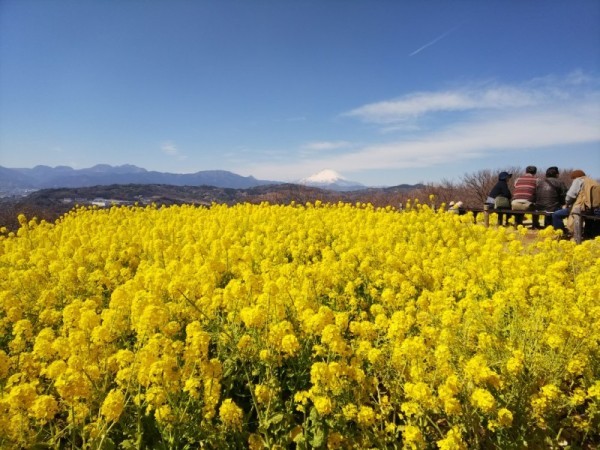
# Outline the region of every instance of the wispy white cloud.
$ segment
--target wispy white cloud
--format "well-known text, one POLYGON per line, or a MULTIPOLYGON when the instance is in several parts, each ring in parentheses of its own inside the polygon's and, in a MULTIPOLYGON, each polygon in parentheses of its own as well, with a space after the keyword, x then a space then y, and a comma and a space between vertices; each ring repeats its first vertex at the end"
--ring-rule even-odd
POLYGON ((310 142, 302 146, 303 150, 315 151, 315 152, 335 150, 349 147, 353 144, 347 141, 317 141, 313 142, 310 142))
POLYGON ((580 70, 576 70, 567 75, 566 81, 567 83, 573 85, 592 84, 596 82, 594 78, 580 70))
POLYGON ((494 83, 474 84, 462 87, 440 91, 421 92, 411 93, 399 98, 364 105, 342 114, 347 117, 354 117, 366 122, 384 124, 400 123, 418 118, 430 114, 442 112, 462 112, 488 110, 505 110, 556 104, 560 102, 582 96, 581 88, 585 88, 584 95, 597 84, 597 80, 581 71, 575 71, 560 79, 553 77, 538 78, 519 85, 510 85, 494 83))
POLYGON ((164 142, 161 146, 161 151, 165 154, 169 156, 173 157, 179 160, 184 160, 188 158, 185 155, 181 153, 174 143, 170 142, 164 142))
POLYGON ((575 107, 561 111, 541 111, 505 116, 458 125, 408 141, 398 141, 364 147, 359 151, 339 158, 339 163, 336 167, 340 170, 423 167, 485 156, 493 153, 551 148, 556 146, 573 145, 600 141, 600 108, 596 105, 588 105, 580 109, 575 107))
MULTIPOLYGON (((563 78, 550 77, 529 82, 518 86, 502 85, 463 88, 441 93, 416 93, 395 101, 383 102, 358 108, 350 116, 393 127, 410 117, 428 115, 444 112, 444 120, 436 129, 428 128, 419 129, 398 139, 381 142, 381 133, 373 136, 374 143, 361 146, 351 146, 336 152, 314 152, 310 155, 302 155, 294 162, 258 164, 247 167, 256 177, 276 173, 289 180, 297 179, 327 167, 333 167, 339 172, 350 173, 366 170, 420 168, 485 157, 505 153, 510 160, 509 152, 534 151, 585 144, 600 145, 600 92, 598 79, 586 74, 571 74, 563 78), (465 110, 478 113, 465 115, 465 110)), ((314 148, 331 149, 331 144, 314 142, 314 148)))
POLYGON ((167 142, 162 144, 161 149, 164 153, 170 156, 175 156, 179 153, 177 149, 173 143, 167 142))
POLYGON ((544 99, 536 90, 527 90, 509 86, 496 86, 483 89, 461 89, 438 92, 421 92, 410 94, 398 99, 379 102, 365 105, 352 110, 343 115, 358 118, 366 122, 385 124, 405 121, 436 112, 451 112, 488 109, 520 108, 537 104, 544 99))

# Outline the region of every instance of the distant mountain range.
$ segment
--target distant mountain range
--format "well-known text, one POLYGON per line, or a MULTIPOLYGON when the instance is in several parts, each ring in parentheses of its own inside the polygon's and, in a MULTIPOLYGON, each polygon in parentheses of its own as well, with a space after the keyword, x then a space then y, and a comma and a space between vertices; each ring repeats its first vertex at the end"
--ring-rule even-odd
POLYGON ((76 169, 66 166, 48 167, 50 166, 39 165, 33 168, 7 168, 0 166, 0 191, 7 193, 52 188, 69 188, 121 184, 159 184, 179 186, 211 186, 225 188, 244 189, 264 185, 279 184, 275 181, 259 180, 251 176, 246 177, 222 170, 213 170, 201 171, 190 174, 177 174, 151 171, 132 165, 113 166, 101 164, 85 169, 76 169))
MULTIPOLYGON (((126 185, 201 186, 209 186, 224 189, 247 189, 263 186, 287 184, 280 181, 260 180, 250 176, 246 177, 224 170, 210 170, 187 174, 179 174, 151 171, 132 165, 113 166, 104 164, 100 164, 89 168, 77 169, 66 166, 51 167, 43 165, 39 165, 33 168, 8 168, 0 166, 0 197, 17 196, 25 195, 31 192, 44 189, 73 188, 81 188, 97 186, 126 185)), ((333 170, 327 169, 293 183, 303 186, 331 191, 342 192, 369 190, 375 189, 345 178, 333 170)), ((422 186, 404 184, 388 188, 380 188, 390 192, 410 190, 422 186)))

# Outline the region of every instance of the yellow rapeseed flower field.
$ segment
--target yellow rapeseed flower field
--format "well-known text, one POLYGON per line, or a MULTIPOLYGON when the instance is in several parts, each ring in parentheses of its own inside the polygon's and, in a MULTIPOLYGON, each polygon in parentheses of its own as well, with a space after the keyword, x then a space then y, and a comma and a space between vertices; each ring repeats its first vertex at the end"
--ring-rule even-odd
POLYGON ((316 204, 148 207, 78 208, 52 225, 21 217, 18 233, 0 232, 0 448, 98 449, 186 448, 344 448, 466 449, 471 448, 592 448, 600 443, 600 238, 578 245, 558 238, 551 228, 526 241, 523 228, 485 228, 470 215, 458 216, 415 203, 404 211, 361 204, 316 204))

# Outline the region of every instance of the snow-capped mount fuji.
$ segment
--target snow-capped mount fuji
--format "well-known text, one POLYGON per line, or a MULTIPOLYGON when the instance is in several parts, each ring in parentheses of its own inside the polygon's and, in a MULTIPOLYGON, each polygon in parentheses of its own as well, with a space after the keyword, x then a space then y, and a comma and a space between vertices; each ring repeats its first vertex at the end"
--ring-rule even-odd
POLYGON ((337 172, 331 169, 325 169, 306 178, 299 180, 298 184, 332 190, 339 191, 347 191, 363 189, 366 187, 361 183, 349 180, 344 177, 337 172))

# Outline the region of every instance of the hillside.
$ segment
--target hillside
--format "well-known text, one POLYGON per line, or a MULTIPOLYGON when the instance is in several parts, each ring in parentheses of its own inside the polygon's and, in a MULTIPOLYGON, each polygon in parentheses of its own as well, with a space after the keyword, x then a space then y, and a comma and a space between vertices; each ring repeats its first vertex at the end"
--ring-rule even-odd
POLYGON ((422 185, 402 185, 385 188, 369 188, 355 191, 341 192, 294 184, 277 184, 238 189, 209 186, 179 186, 163 184, 115 184, 89 187, 45 189, 36 191, 24 197, 14 198, 0 198, 0 225, 13 229, 18 228, 17 215, 22 213, 29 217, 35 217, 52 222, 73 208, 77 205, 93 205, 104 207, 114 204, 131 205, 165 205, 190 204, 208 206, 215 203, 232 205, 243 202, 255 203, 266 202, 275 204, 304 203, 319 200, 326 202, 369 202, 378 206, 397 205, 405 201, 408 194, 423 187, 422 185))

